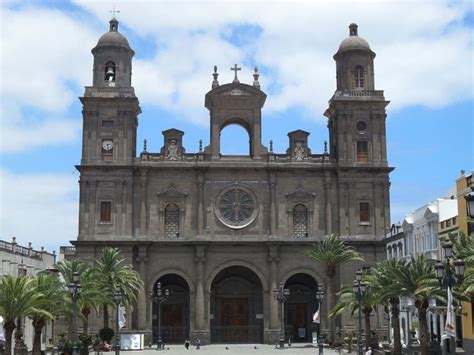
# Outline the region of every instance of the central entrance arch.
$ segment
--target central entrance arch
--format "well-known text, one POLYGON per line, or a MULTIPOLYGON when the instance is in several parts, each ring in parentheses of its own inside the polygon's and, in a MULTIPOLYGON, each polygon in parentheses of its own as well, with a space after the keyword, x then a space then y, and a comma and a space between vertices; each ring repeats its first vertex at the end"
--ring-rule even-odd
MULTIPOLYGON (((158 279, 154 286, 155 291, 159 281, 163 291, 168 289, 170 295, 166 301, 161 304, 161 313, 160 311, 162 341, 166 344, 182 344, 189 336, 189 297, 190 293, 188 284, 184 278, 176 274, 166 274, 158 279)), ((153 342, 156 343, 158 339, 158 305, 153 302, 152 317, 152 326, 153 342)))
POLYGON ((211 296, 210 309, 211 317, 210 321, 211 329, 211 341, 214 343, 261 343, 263 340, 263 300, 262 285, 257 275, 251 270, 242 266, 232 266, 223 270, 216 275, 211 286, 211 296))
POLYGON ((290 338, 292 342, 308 342, 312 341, 312 333, 318 331, 317 324, 312 323, 312 316, 318 309, 318 304, 316 299, 317 283, 311 276, 303 273, 297 273, 289 278, 284 285, 290 290, 290 294, 285 305, 285 330, 286 338, 290 338))

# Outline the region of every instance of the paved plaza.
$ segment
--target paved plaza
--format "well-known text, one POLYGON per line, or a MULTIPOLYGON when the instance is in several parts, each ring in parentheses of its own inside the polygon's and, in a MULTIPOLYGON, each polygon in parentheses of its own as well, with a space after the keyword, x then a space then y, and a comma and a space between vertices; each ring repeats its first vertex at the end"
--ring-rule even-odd
MULTIPOLYGON (((193 345, 189 350, 184 349, 184 345, 172 345, 166 346, 166 350, 161 353, 166 354, 197 354, 201 353, 211 355, 242 354, 240 355, 253 354, 263 355, 272 354, 284 354, 289 355, 298 354, 318 354, 318 350, 315 346, 299 344, 289 347, 287 347, 283 350, 277 349, 275 345, 253 344, 247 344, 231 345, 219 344, 217 345, 202 346, 198 351, 193 345)), ((123 355, 157 355, 157 350, 147 350, 135 352, 129 351, 123 351, 123 355)), ((332 355, 339 354, 339 352, 334 350, 324 349, 324 355, 332 355)))

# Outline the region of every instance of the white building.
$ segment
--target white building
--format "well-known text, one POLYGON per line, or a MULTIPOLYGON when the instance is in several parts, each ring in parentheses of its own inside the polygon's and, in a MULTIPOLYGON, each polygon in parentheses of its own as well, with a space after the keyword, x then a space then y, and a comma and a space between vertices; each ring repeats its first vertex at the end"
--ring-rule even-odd
POLYGON ((438 235, 438 225, 440 221, 443 221, 457 216, 457 199, 438 198, 434 201, 422 206, 405 217, 402 227, 404 231, 406 244, 406 255, 412 255, 424 253, 428 257, 434 259, 441 259, 441 250, 438 235))
MULTIPOLYGON (((441 224, 440 222, 451 221, 455 221, 458 214, 457 200, 454 198, 439 198, 434 201, 424 205, 406 216, 402 225, 405 236, 406 250, 406 257, 413 255, 422 254, 431 259, 442 260, 442 250, 439 233, 441 224)), ((428 315, 428 320, 431 334, 441 341, 441 336, 444 332, 445 319, 444 314, 444 310, 438 307, 435 300, 431 300, 428 315)), ((412 321, 417 319, 417 316, 412 312, 412 321)), ((413 307, 406 307, 409 309, 413 310, 413 307)), ((411 312, 406 311, 407 315, 411 312)))
MULTIPOLYGON (((0 240, 0 271, 2 275, 25 276, 34 276, 38 272, 52 267, 56 261, 56 257, 55 253, 47 253, 42 246, 40 250, 33 250, 31 243, 27 247, 21 246, 17 244, 14 237, 11 242, 0 240)), ((24 327, 24 341, 30 351, 32 348, 34 331, 30 319, 26 318, 23 323, 24 327)), ((45 349, 48 339, 52 338, 52 322, 47 322, 42 335, 42 349, 45 349)), ((14 336, 12 345, 14 347, 14 336)))

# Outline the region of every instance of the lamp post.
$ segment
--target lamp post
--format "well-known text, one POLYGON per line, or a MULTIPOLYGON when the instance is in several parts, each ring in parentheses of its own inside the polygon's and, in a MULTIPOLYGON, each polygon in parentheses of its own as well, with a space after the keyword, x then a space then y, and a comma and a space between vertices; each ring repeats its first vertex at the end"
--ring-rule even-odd
POLYGON ((72 332, 73 330, 72 339, 73 342, 72 347, 72 355, 78 355, 77 340, 77 335, 76 320, 77 316, 76 314, 77 302, 79 298, 81 291, 80 276, 79 272, 76 271, 72 273, 72 281, 69 285, 69 290, 71 294, 73 305, 72 332))
POLYGON ((322 339, 320 335, 321 335, 321 307, 324 297, 323 285, 318 283, 317 287, 318 289, 316 293, 316 298, 318 302, 319 322, 318 332, 317 339, 318 341, 319 355, 323 355, 323 343, 322 339))
POLYGON ((163 348, 162 344, 161 331, 161 304, 167 300, 169 296, 169 290, 165 288, 164 292, 162 291, 161 284, 159 281, 155 290, 150 292, 151 297, 153 301, 153 302, 157 304, 157 308, 158 328, 158 337, 157 350, 162 350, 163 348))
POLYGON ((116 306, 116 323, 115 344, 115 354, 118 355, 120 354, 120 337, 119 333, 120 329, 119 322, 120 305, 122 301, 124 294, 122 289, 118 288, 114 294, 114 298, 116 306))
POLYGON ((363 295, 365 291, 366 285, 361 281, 363 273, 361 269, 356 272, 356 279, 353 283, 353 291, 356 296, 358 304, 358 334, 357 338, 358 348, 358 354, 361 355, 363 354, 362 338, 361 334, 362 330, 362 301, 363 295))
MULTIPOLYGON (((456 257, 453 251, 453 244, 450 240, 442 244, 446 265, 440 261, 435 265, 435 269, 436 275, 439 281, 446 289, 448 293, 448 299, 453 286, 461 283, 464 272, 465 264, 463 259, 459 258, 454 258, 456 257), (453 272, 453 267, 454 269, 454 275, 453 272)), ((450 352, 454 353, 455 347, 455 337, 450 337, 450 352)), ((452 319, 453 325, 455 324, 455 319, 452 319)), ((450 311, 451 310, 447 309, 447 316, 450 311)), ((448 308, 453 306, 448 304, 448 308)))
POLYGON ((290 290, 284 288, 283 282, 280 282, 278 288, 273 290, 274 295, 274 299, 278 301, 280 305, 281 311, 281 315, 280 336, 279 343, 280 349, 284 349, 285 334, 284 325, 284 304, 290 294, 290 290))

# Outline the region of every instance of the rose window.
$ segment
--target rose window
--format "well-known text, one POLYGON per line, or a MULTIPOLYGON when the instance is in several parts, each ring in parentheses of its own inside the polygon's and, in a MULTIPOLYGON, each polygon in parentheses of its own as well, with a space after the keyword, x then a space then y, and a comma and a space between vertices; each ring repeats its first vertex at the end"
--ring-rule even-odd
POLYGON ((256 214, 255 201, 251 194, 243 189, 239 188, 232 188, 221 194, 218 200, 218 216, 223 223, 232 228, 243 228, 252 222, 256 214))

